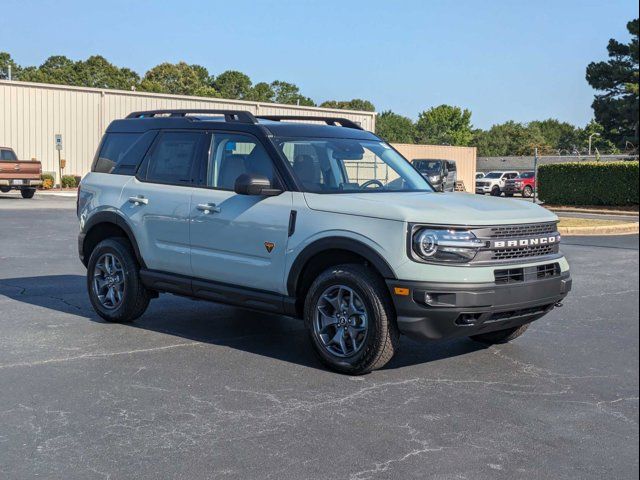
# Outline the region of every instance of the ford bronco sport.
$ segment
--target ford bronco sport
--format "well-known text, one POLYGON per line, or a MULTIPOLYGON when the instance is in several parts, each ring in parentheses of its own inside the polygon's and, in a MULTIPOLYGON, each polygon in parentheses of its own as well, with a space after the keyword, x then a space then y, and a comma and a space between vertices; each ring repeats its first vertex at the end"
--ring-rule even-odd
POLYGON ((507 342, 521 335, 530 323, 552 310, 569 292, 571 285, 568 263, 560 252, 556 215, 532 203, 479 197, 462 193, 434 194, 430 183, 390 145, 348 120, 339 118, 272 116, 256 117, 249 112, 216 110, 171 110, 133 113, 110 124, 99 147, 91 171, 81 182, 78 200, 80 258, 87 268, 87 287, 94 310, 107 321, 129 322, 143 314, 151 299, 165 292, 303 318, 315 351, 327 366, 343 373, 362 374, 385 365, 397 350, 401 333, 425 340, 467 336, 485 343, 507 342))

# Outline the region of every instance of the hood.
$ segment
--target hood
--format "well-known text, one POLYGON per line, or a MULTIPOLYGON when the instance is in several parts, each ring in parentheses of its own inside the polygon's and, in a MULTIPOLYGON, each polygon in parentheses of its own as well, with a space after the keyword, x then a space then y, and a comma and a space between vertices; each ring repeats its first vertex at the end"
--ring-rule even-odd
POLYGON ((415 223, 426 223, 444 225, 478 226, 535 223, 557 221, 558 217, 551 212, 529 201, 482 196, 466 193, 383 192, 379 193, 359 193, 325 194, 303 193, 310 209, 335 213, 369 217, 415 223))

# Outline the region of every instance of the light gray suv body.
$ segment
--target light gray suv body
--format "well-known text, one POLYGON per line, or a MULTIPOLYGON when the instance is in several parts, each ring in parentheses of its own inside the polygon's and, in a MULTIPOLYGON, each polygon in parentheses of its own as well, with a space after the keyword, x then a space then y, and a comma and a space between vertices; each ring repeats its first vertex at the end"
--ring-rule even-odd
POLYGON ((324 363, 337 371, 356 374, 383 366, 397 350, 400 332, 423 340, 467 336, 488 343, 508 341, 520 335, 532 321, 551 311, 569 292, 571 284, 568 264, 560 251, 556 215, 532 203, 479 197, 462 193, 438 193, 396 150, 346 119, 322 118, 324 125, 287 122, 291 117, 256 117, 246 112, 212 111, 159 111, 135 113, 110 125, 99 148, 91 172, 82 180, 78 202, 80 258, 88 268, 87 285, 94 310, 108 321, 131 321, 143 314, 151 298, 166 292, 303 318, 309 330, 311 343, 324 363))

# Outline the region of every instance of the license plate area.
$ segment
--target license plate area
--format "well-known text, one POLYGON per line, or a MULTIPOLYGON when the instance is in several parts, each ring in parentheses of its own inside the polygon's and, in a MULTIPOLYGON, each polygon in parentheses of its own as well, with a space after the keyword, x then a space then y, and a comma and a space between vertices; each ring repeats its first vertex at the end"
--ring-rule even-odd
POLYGON ((12 185, 24 185, 24 181, 22 180, 12 180, 12 185))

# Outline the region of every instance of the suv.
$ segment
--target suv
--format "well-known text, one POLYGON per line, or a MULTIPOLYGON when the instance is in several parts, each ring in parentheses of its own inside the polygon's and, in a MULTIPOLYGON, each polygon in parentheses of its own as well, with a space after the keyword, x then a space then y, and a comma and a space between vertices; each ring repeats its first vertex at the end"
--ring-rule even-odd
POLYGON ((411 163, 431 184, 436 191, 444 192, 447 191, 454 192, 457 180, 457 169, 455 161, 423 159, 414 159, 411 163))
POLYGON ((516 171, 508 171, 504 172, 498 171, 494 171, 488 173, 480 179, 476 180, 476 193, 484 195, 484 194, 488 193, 494 196, 500 196, 502 193, 506 184, 506 181, 518 177, 519 173, 516 171))
POLYGON ((433 188, 407 160, 381 139, 347 119, 280 116, 256 117, 247 112, 174 110, 131 113, 126 119, 113 121, 106 131, 89 174, 80 183, 77 214, 80 222, 79 255, 87 270, 87 287, 93 308, 105 321, 130 322, 144 313, 151 299, 165 292, 305 319, 311 342, 321 361, 331 368, 349 374, 363 374, 386 364, 398 350, 400 333, 423 339, 467 337, 486 343, 508 342, 522 334, 530 323, 554 309, 572 287, 567 261, 559 251, 558 217, 538 205, 456 194, 433 194, 433 188))
POLYGON ((532 197, 536 187, 535 171, 528 171, 526 172, 521 172, 519 176, 513 179, 507 180, 505 183, 504 192, 505 196, 510 197, 517 193, 521 194, 525 198, 530 198, 532 197))

